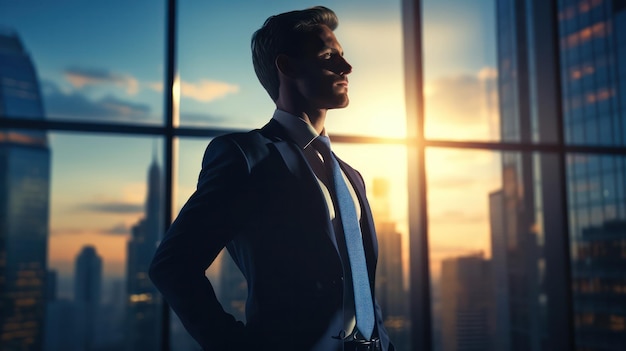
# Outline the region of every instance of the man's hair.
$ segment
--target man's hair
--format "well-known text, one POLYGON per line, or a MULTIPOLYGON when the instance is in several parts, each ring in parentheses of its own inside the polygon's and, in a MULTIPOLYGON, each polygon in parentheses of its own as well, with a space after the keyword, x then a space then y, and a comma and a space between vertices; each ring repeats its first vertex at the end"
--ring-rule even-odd
POLYGON ((318 25, 327 25, 332 31, 338 27, 338 18, 332 10, 322 6, 318 6, 307 9, 288 12, 269 17, 260 29, 253 34, 251 44, 253 65, 258 79, 274 101, 278 100, 279 90, 279 84, 278 71, 275 64, 276 57, 280 54, 295 56, 299 55, 302 49, 301 44, 302 34, 309 32, 318 25))

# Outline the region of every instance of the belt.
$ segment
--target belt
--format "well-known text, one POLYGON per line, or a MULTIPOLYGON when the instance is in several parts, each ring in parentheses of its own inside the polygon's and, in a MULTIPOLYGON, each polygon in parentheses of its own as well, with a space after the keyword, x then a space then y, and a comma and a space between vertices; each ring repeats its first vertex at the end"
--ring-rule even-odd
POLYGON ((382 346, 379 338, 374 338, 371 340, 360 340, 356 339, 344 342, 344 351, 382 351, 382 346))

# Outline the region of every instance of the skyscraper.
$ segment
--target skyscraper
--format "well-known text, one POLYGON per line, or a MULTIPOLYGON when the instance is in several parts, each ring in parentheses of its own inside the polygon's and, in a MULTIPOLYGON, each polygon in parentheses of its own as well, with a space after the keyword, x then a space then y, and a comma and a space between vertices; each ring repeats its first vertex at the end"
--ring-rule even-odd
MULTIPOLYGON (((572 248, 572 264, 573 306, 576 347, 581 350, 623 350, 626 344, 626 275, 623 270, 626 265, 626 192, 626 156, 576 154, 568 157, 567 170, 567 180, 570 190, 568 198, 568 208, 570 223, 570 240, 572 248)), ((595 0, 577 3, 570 1, 559 1, 560 72, 563 95, 563 123, 566 142, 570 144, 620 146, 626 146, 626 0, 595 0)))
POLYGON ((157 246, 162 230, 160 211, 162 204, 161 170, 156 162, 156 153, 148 172, 148 183, 145 207, 145 216, 132 228, 131 237, 127 245, 127 281, 126 292, 127 296, 126 319, 126 347, 127 351, 140 350, 158 350, 158 346, 160 326, 159 321, 160 295, 149 279, 148 274, 149 266, 157 246))
POLYGON ((487 351, 493 350, 493 307, 492 270, 491 261, 483 259, 482 254, 443 259, 442 263, 441 284, 441 292, 443 301, 442 308, 442 341, 443 351, 472 351, 476 350, 487 351))
POLYGON ((381 307, 385 323, 391 339, 399 345, 408 345, 409 335, 409 320, 405 303, 408 295, 404 288, 403 275, 402 236, 396 228, 396 224, 390 216, 390 182, 383 178, 375 178, 373 182, 371 204, 375 219, 378 242, 379 260, 376 274, 376 298, 381 307))
MULTIPOLYGON (((5 129, 0 131, 0 350, 41 350, 43 341, 46 296, 47 250, 49 209, 50 153, 45 132, 5 129)), ((17 34, 0 28, 0 117, 44 119, 44 112, 38 79, 34 65, 17 34)))
POLYGON ((505 212, 505 199, 503 190, 498 190, 489 194, 489 211, 491 235, 491 252, 493 287, 493 304, 494 336, 493 340, 494 350, 501 350, 505 351, 511 349, 510 342, 509 282, 507 257, 507 243, 505 234, 507 226, 505 212))
POLYGON ((93 246, 85 246, 77 256, 75 264, 74 295, 75 321, 74 327, 77 351, 84 351, 95 350, 97 345, 97 340, 99 316, 101 301, 102 275, 102 259, 97 253, 93 246))
MULTIPOLYGON (((581 146, 624 146, 626 141, 626 2, 622 0, 547 1, 533 0, 498 0, 498 47, 500 108, 503 141, 542 142, 581 146)), ((575 348, 581 350, 621 350, 626 343, 626 299, 623 292, 626 281, 622 268, 626 261, 621 249, 626 239, 624 224, 626 220, 626 157, 605 154, 572 153, 566 155, 567 209, 571 263, 571 285, 575 348)), ((504 234, 510 251, 511 239, 522 239, 524 258, 507 252, 507 267, 511 339, 511 349, 536 350, 545 349, 546 332, 545 307, 558 301, 558 296, 547 298, 543 289, 554 279, 544 279, 544 273, 551 268, 548 262, 555 252, 543 247, 545 237, 565 236, 567 232, 554 223, 560 218, 550 213, 555 207, 553 198, 560 198, 558 187, 546 189, 544 183, 559 184, 545 179, 558 176, 557 162, 545 162, 553 157, 544 153, 539 156, 528 153, 503 155, 504 234), (514 295, 526 289, 526 298, 514 295), (527 326, 515 325, 523 321, 527 326)), ((559 284, 570 287, 566 279, 559 284)))
MULTIPOLYGON (((497 200, 502 206, 500 212, 502 225, 492 235, 492 241, 501 244, 496 248, 505 251, 493 257, 501 259, 506 258, 506 265, 498 268, 497 274, 506 276, 506 299, 500 294, 497 315, 502 316, 504 312, 509 315, 508 330, 502 330, 503 325, 499 325, 500 331, 508 334, 499 341, 510 340, 510 350, 541 351, 541 319, 537 304, 540 284, 538 280, 537 259, 541 252, 540 243, 536 233, 531 231, 535 222, 535 194, 533 190, 533 155, 529 153, 519 153, 503 152, 502 157, 502 190, 497 200)), ((528 30, 531 21, 526 13, 527 2, 522 0, 498 0, 497 5, 497 43, 499 106, 501 122, 501 140, 507 142, 531 141, 533 128, 530 117, 531 105, 529 71, 530 62, 528 44, 530 40, 528 30)))

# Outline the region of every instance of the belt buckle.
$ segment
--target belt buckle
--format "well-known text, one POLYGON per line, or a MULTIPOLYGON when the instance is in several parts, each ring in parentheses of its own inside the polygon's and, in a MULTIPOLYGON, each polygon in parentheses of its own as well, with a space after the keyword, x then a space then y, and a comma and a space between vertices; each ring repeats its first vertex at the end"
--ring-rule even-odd
POLYGON ((372 340, 368 340, 354 339, 346 343, 351 346, 347 350, 354 351, 382 351, 381 343, 379 338, 373 338, 372 340))

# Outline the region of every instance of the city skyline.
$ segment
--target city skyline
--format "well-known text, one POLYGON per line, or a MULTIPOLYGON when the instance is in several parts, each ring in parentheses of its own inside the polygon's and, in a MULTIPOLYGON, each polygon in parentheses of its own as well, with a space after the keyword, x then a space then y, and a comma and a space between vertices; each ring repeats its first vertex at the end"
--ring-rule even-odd
MULTIPOLYGON (((150 154, 158 160, 163 140, 148 137, 107 136, 53 132, 48 134, 54 154, 52 167, 51 198, 51 234, 49 244, 49 268, 58 272, 59 296, 70 297, 72 259, 84 245, 94 245, 102 255, 105 281, 125 276, 126 262, 125 248, 133 227, 143 216, 143 203, 147 188, 140 160, 148 159, 150 154)), ((374 130, 381 136, 402 136, 404 132, 404 105, 401 54, 401 28, 398 11, 395 23, 383 18, 372 29, 346 19, 340 28, 348 28, 341 42, 357 42, 361 32, 381 31, 374 36, 392 38, 380 49, 391 53, 396 63, 386 74, 391 80, 374 75, 351 75, 351 85, 364 87, 387 80, 389 87, 386 93, 375 99, 366 90, 353 89, 351 107, 343 111, 333 111, 328 123, 330 133, 371 134, 374 130), (369 104, 372 111, 364 111, 367 101, 382 105, 376 107, 369 104), (358 119, 360 123, 354 124, 355 116, 367 115, 358 119), (392 106, 387 112, 383 106, 392 106)), ((426 95, 437 103, 430 106, 427 115, 447 116, 439 128, 433 117, 427 127, 435 137, 447 124, 464 123, 460 116, 470 111, 483 122, 469 129, 478 138, 494 139, 494 105, 487 97, 495 78, 493 68, 478 64, 475 68, 457 68, 450 77, 441 72, 428 81, 426 95), (477 93, 479 102, 449 108, 450 101, 477 93)), ((353 145, 335 143, 336 152, 362 172, 367 184, 372 184, 376 178, 388 178, 390 199, 385 220, 400 236, 403 286, 408 287, 408 235, 406 149, 400 145, 353 145)), ((487 203, 481 198, 482 206, 462 206, 463 201, 456 202, 460 207, 451 210, 443 197, 431 199, 432 265, 436 276, 441 258, 465 252, 488 251, 489 236, 486 229, 487 203), (450 223, 457 223, 457 229, 450 229, 450 223)), ((432 188, 447 192, 463 187, 465 196, 473 202, 488 190, 497 188, 497 155, 485 153, 461 154, 445 152, 429 156, 432 188), (477 170, 471 184, 455 177, 446 180, 454 168, 464 166, 477 170)), ((67 86, 62 91, 45 82, 44 96, 52 109, 59 107, 57 97, 78 97, 84 92, 83 100, 104 103, 121 111, 136 111, 133 104, 120 105, 118 100, 107 98, 100 99, 87 96, 98 91, 116 91, 134 99, 148 92, 134 94, 135 81, 134 77, 72 67, 62 69, 58 79, 67 86)), ((180 143, 179 182, 175 187, 177 208, 194 189, 203 152, 209 139, 182 139, 180 143)), ((378 61, 369 61, 371 47, 357 45, 349 57, 351 62, 371 71, 378 61)), ((403 336, 409 325, 396 315, 390 327, 407 344, 409 336, 403 336)), ((258 95, 271 112, 265 92, 258 95)), ((58 110, 49 118, 54 119, 64 115, 58 110)), ((209 101, 202 106, 215 106, 216 101, 209 101)), ((258 86, 252 74, 250 85, 258 86)), ((181 124, 186 119, 181 110, 181 124)), ((259 118, 255 127, 265 122, 259 118)), ((183 96, 183 108, 188 100, 183 96)), ((255 111, 255 117, 264 115, 255 111)))
MULTIPOLYGON (((105 276, 120 276, 123 270, 123 246, 133 224, 141 215, 141 205, 145 184, 137 159, 146 159, 156 142, 161 151, 162 140, 145 137, 106 136, 59 133, 53 132, 49 136, 54 155, 53 161, 50 260, 62 276, 70 273, 71 259, 83 244, 96 242, 105 258, 105 276), (91 179, 99 183, 95 188, 91 179)), ((44 98, 52 119, 77 118, 78 111, 64 111, 69 106, 90 108, 80 113, 88 120, 105 121, 106 114, 138 123, 159 123, 136 115, 143 110, 158 115, 163 92, 153 89, 162 78, 161 60, 138 62, 147 53, 154 53, 163 44, 140 39, 152 37, 144 29, 134 29, 125 34, 141 43, 142 54, 125 61, 118 59, 124 51, 103 52, 104 46, 93 50, 102 57, 95 57, 88 51, 80 51, 72 62, 63 61, 62 48, 73 41, 90 43, 83 33, 71 30, 71 23, 55 23, 50 15, 56 11, 79 11, 84 18, 110 12, 120 28, 126 28, 138 6, 129 7, 126 17, 115 13, 115 7, 91 9, 61 7, 48 9, 46 5, 19 4, 5 8, 0 22, 9 25, 28 41, 28 49, 36 59, 44 87, 44 98), (64 42, 56 43, 38 26, 51 20, 64 42)), ((491 1, 482 1, 476 5, 426 1, 424 7, 431 14, 426 21, 426 95, 432 103, 427 106, 427 132, 434 137, 468 137, 491 140, 497 137, 497 114, 489 94, 494 94, 495 50, 492 44, 494 16, 491 1), (476 48, 470 58, 457 55, 470 47, 476 48), (445 10, 450 3, 465 15, 445 10), (469 97, 477 98, 471 103, 464 103, 469 97), (444 27, 451 20, 458 25, 444 27)), ((272 9, 250 8, 242 13, 250 27, 234 28, 233 39, 225 43, 214 43, 228 56, 207 54, 207 61, 197 59, 209 43, 201 42, 199 29, 225 24, 230 6, 181 5, 181 15, 189 19, 180 24, 179 65, 183 92, 181 100, 181 124, 185 125, 186 113, 197 119, 199 112, 230 110, 221 120, 206 119, 207 123, 245 128, 259 127, 271 116, 272 104, 256 80, 250 61, 248 43, 252 28, 263 21, 267 13, 296 6, 285 2, 272 9), (225 80, 223 70, 215 69, 227 64, 242 67, 225 80), (214 99, 221 89, 229 90, 232 85, 240 89, 214 99), (241 116, 255 118, 242 125, 241 116), (186 77, 204 77, 194 82, 186 77)), ((402 65, 402 28, 399 2, 382 5, 366 1, 356 11, 353 4, 327 3, 342 18, 337 33, 355 70, 351 75, 351 106, 344 110, 332 111, 327 123, 330 134, 405 135, 404 84, 402 65), (359 39, 364 35, 374 38, 375 47, 359 39), (381 94, 372 95, 374 85, 381 94)), ((432 188, 440 192, 458 191, 458 186, 471 190, 454 210, 438 199, 433 199, 431 209, 434 264, 442 257, 459 252, 489 251, 487 202, 483 199, 480 206, 461 206, 475 201, 485 188, 496 189, 500 183, 495 171, 498 164, 498 155, 478 152, 470 154, 456 153, 433 154, 428 160, 432 188), (457 167, 471 167, 476 174, 472 179, 441 181, 457 167), (469 248, 455 244, 470 237, 469 248), (450 228, 450 220, 460 223, 455 229, 450 228)), ((337 145, 341 157, 356 165, 370 182, 376 177, 388 177, 392 183, 392 213, 406 245, 408 231, 406 186, 406 156, 404 148, 372 147, 356 148, 351 145, 337 145), (361 159, 371 153, 389 166, 383 168, 361 159)), ((209 139, 181 139, 177 209, 194 189, 204 148, 209 139)), ((164 10, 150 5, 150 11, 142 15, 148 28, 162 28, 163 24, 154 21, 164 10)), ((109 24, 98 16, 93 31, 100 38, 109 24)))

